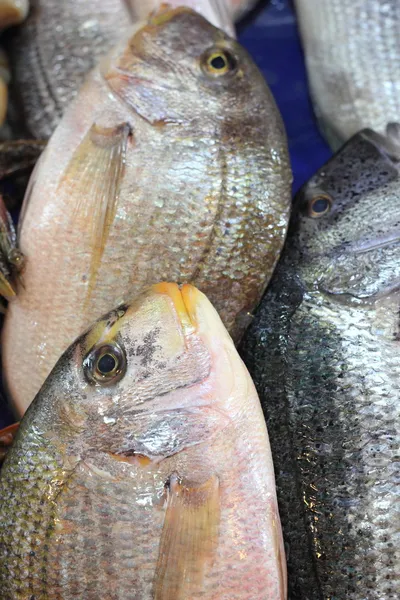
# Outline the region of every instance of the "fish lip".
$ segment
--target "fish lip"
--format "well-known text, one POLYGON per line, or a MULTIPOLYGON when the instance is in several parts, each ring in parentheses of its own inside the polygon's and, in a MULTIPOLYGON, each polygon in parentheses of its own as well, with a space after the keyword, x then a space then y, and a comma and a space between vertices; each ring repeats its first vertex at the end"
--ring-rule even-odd
POLYGON ((198 328, 198 324, 196 318, 196 312, 197 298, 199 294, 198 290, 193 286, 189 284, 185 284, 181 287, 175 283, 163 282, 152 286, 152 290, 154 293, 167 295, 172 300, 176 314, 181 324, 183 330, 185 334, 190 334, 195 332, 198 328))

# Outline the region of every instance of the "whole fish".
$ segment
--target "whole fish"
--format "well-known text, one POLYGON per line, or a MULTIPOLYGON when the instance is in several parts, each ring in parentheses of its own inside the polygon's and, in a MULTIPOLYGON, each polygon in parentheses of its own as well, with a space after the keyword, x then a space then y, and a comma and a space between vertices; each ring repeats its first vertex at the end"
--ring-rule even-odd
POLYGON ((391 141, 367 130, 353 137, 342 150, 316 174, 301 192, 294 207, 295 219, 282 260, 244 341, 243 354, 256 384, 266 415, 275 465, 279 505, 288 558, 289 598, 293 600, 397 600, 400 587, 400 534, 399 523, 400 465, 398 456, 400 439, 400 337, 399 328, 400 286, 400 183, 397 159, 391 141))
POLYGON ((3 600, 41 599, 120 600, 282 600, 286 598, 285 564, 268 436, 255 388, 215 310, 204 296, 190 285, 159 284, 131 304, 118 307, 99 321, 62 356, 26 415, 0 474, 0 595, 3 600))
MULTIPOLYGON (((20 106, 30 135, 43 140, 50 137, 66 109, 77 93, 87 74, 98 62, 129 30, 133 23, 146 19, 150 13, 161 6, 161 0, 73 0, 66 2, 55 0, 32 0, 29 17, 11 38, 12 65, 14 73, 14 99, 20 106)), ((249 6, 249 0, 171 0, 167 3, 172 7, 185 6, 195 9, 213 24, 223 29, 230 35, 234 35, 233 18, 243 13, 244 9, 249 6)))
POLYGON ((261 296, 272 273, 284 241, 289 213, 291 176, 283 124, 263 77, 247 53, 239 44, 190 9, 160 10, 123 42, 92 75, 58 127, 36 167, 25 200, 18 243, 26 259, 23 282, 9 307, 3 334, 3 362, 7 386, 20 414, 25 411, 63 350, 97 317, 152 283, 165 279, 194 283, 210 297, 232 335, 238 340, 249 321, 248 315, 261 296))
POLYGON ((336 149, 345 141, 362 128, 369 127, 383 133, 388 122, 398 120, 400 115, 400 2, 396 0, 304 0, 295 0, 300 30, 304 48, 311 93, 316 113, 323 131, 332 147, 336 149))

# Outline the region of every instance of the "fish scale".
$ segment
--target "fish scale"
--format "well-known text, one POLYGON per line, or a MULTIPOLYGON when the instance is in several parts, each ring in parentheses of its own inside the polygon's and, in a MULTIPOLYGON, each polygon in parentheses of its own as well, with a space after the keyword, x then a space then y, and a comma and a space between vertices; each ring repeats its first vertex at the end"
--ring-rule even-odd
POLYGON ((397 501, 400 491, 399 449, 400 395, 400 364, 399 327, 400 237, 397 229, 400 191, 396 157, 388 159, 384 139, 363 131, 350 140, 302 189, 295 202, 295 213, 285 252, 264 298, 245 337, 242 352, 257 386, 266 416, 274 459, 279 505, 288 558, 289 596, 290 600, 396 600, 400 584, 400 533, 397 501), (330 210, 315 219, 310 212, 311 203, 321 198, 330 198, 330 210))
POLYGON ((181 283, 192 282, 211 298, 233 338, 238 341, 248 323, 249 315, 264 291, 283 246, 289 216, 291 176, 284 129, 271 94, 255 64, 239 44, 191 10, 183 8, 162 12, 141 24, 94 70, 52 137, 33 174, 20 222, 19 245, 27 258, 23 284, 19 286, 15 302, 10 303, 2 339, 3 370, 9 395, 22 415, 62 352, 96 317, 138 294, 147 285, 166 279, 181 283), (209 52, 224 47, 223 56, 232 56, 232 71, 218 75, 209 72, 205 60, 209 52), (23 364, 15 360, 23 348, 25 358, 23 364))
POLYGON ((388 122, 398 120, 400 112, 400 3, 396 0, 305 0, 295 0, 296 8, 305 54, 310 89, 316 113, 323 131, 331 145, 336 148, 362 128, 369 127, 383 133, 388 122))
POLYGON ((101 318, 63 355, 24 418, 0 474, 0 596, 2 600, 73 600, 220 600, 284 600, 286 596, 286 569, 274 483, 273 467, 265 424, 255 389, 219 316, 203 294, 191 286, 164 283, 149 288, 132 305, 125 305, 101 318), (98 370, 103 352, 114 353, 119 369, 108 377, 98 370))
MULTIPOLYGON (((56 0, 30 0, 30 9, 27 19, 13 33, 10 40, 15 102, 21 107, 29 134, 39 139, 47 139, 57 126, 65 110, 76 95, 87 74, 95 65, 127 32, 133 23, 147 18, 148 14, 160 7, 162 0, 76 0, 61 3, 56 0)), ((191 7, 217 26, 234 35, 233 17, 237 17, 252 6, 255 0, 170 0, 171 7, 183 5, 191 7)))
MULTIPOLYGON (((133 600, 139 597, 150 597, 152 587, 153 575, 152 565, 157 559, 158 546, 157 541, 161 533, 164 516, 160 506, 157 528, 154 524, 154 520, 150 513, 143 512, 136 503, 129 481, 104 485, 104 477, 83 466, 66 487, 57 502, 56 520, 60 523, 59 530, 65 529, 67 534, 62 545, 58 545, 57 530, 49 544, 49 550, 46 568, 55 594, 66 600, 78 597, 87 600, 93 600, 100 597, 109 598, 113 600, 133 600), (96 573, 95 581, 82 577, 76 569, 77 563, 81 565, 82 571, 88 573, 96 573), (77 531, 73 524, 81 521, 81 528, 77 531), (85 515, 85 521, 80 520, 82 514, 85 515), (72 533, 67 535, 69 527, 72 533)), ((161 481, 161 491, 164 485, 161 481)))

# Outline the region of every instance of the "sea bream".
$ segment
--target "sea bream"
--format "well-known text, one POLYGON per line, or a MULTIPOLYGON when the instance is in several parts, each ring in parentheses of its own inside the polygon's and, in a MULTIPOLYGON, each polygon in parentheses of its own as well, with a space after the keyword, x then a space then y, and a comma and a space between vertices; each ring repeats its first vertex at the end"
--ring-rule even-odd
POLYGON ((290 209, 291 175, 283 123, 264 78, 246 51, 238 43, 190 9, 162 10, 140 25, 94 71, 63 118, 34 171, 24 203, 19 232, 19 246, 26 259, 22 285, 18 287, 16 298, 9 305, 2 340, 3 364, 7 387, 21 415, 62 353, 93 320, 150 285, 166 278, 181 283, 192 282, 210 297, 231 334, 238 340, 249 321, 249 314, 262 295, 278 259, 285 238, 290 209))
POLYGON ((286 570, 267 430, 254 385, 218 315, 204 295, 190 285, 158 284, 132 303, 118 308, 96 322, 60 359, 22 421, 18 435, 0 473, 0 595, 3 600, 51 599, 66 600, 224 600, 286 600, 286 570))
MULTIPOLYGON (((14 82, 14 101, 19 107, 27 128, 27 135, 40 139, 46 139, 50 137, 65 111, 78 92, 87 74, 110 49, 127 35, 133 24, 146 19, 151 12, 159 9, 163 2, 158 0, 71 0, 62 3, 58 0, 31 0, 29 16, 21 26, 15 29, 9 41, 14 82)), ((253 4, 247 0, 169 0, 168 5, 172 8, 186 6, 193 9, 230 35, 234 37, 234 20, 253 4)))
POLYGON ((311 180, 301 191, 294 205, 294 220, 282 260, 244 341, 243 355, 256 384, 266 415, 275 464, 279 504, 288 558, 289 597, 293 600, 397 600, 400 587, 400 519, 399 511, 400 477, 399 449, 400 437, 400 199, 399 157, 394 144, 396 126, 390 126, 387 139, 368 130, 354 136, 311 180))
POLYGON ((331 146, 335 149, 364 127, 372 128, 383 135, 387 122, 399 120, 400 114, 400 1, 394 0, 294 0, 304 49, 311 94, 321 127, 331 146))

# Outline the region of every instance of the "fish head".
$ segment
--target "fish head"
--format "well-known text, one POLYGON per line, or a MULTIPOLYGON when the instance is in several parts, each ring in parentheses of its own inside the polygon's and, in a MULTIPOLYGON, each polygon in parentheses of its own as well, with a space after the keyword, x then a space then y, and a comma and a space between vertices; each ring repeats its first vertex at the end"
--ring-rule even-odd
MULTIPOLYGON (((131 304, 121 306, 98 321, 64 354, 50 375, 30 410, 39 403, 47 414, 48 430, 52 432, 53 441, 62 440, 63 445, 68 438, 69 455, 86 455, 90 453, 102 453, 122 461, 135 463, 140 459, 156 461, 173 455, 190 445, 201 443, 225 425, 226 420, 214 406, 223 403, 230 391, 225 381, 232 379, 230 362, 225 347, 235 348, 214 308, 203 294, 188 283, 181 288, 174 284, 163 283, 153 286, 131 304)), ((43 416, 39 420, 43 428, 43 416)))
POLYGON ((207 126, 214 127, 227 119, 231 122, 253 116, 259 118, 263 108, 264 98, 259 92, 259 87, 267 91, 267 102, 270 98, 263 77, 249 55, 240 44, 192 10, 184 7, 173 9, 162 7, 156 13, 152 14, 146 24, 135 30, 129 41, 114 52, 103 65, 102 74, 113 92, 134 111, 150 123, 161 127, 170 124, 189 124, 200 131, 207 132, 207 126))
POLYGON ((296 251, 303 265, 302 276, 308 288, 313 289, 317 288, 342 300, 358 302, 373 301, 398 289, 400 281, 400 179, 397 157, 391 151, 390 140, 369 130, 365 130, 352 138, 302 189, 295 200, 295 227, 296 251))

